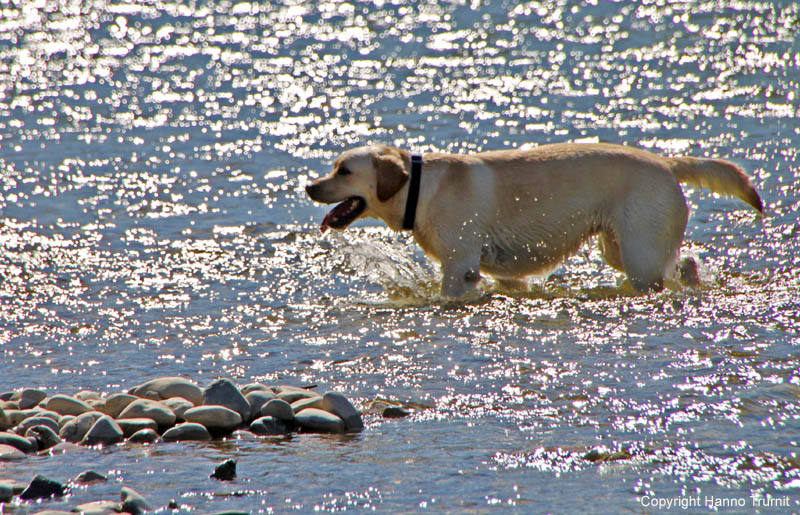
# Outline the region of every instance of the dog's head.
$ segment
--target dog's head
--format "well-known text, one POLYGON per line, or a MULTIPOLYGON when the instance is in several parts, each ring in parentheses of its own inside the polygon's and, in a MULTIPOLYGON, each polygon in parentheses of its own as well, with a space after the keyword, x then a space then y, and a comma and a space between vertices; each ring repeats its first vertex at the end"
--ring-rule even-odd
POLYGON ((409 178, 410 155, 407 151, 384 145, 376 145, 348 150, 335 161, 332 173, 308 185, 305 190, 312 200, 324 203, 339 203, 324 218, 320 229, 324 232, 328 228, 343 229, 359 218, 368 217, 380 217, 385 212, 380 207, 392 199, 402 188, 409 178))

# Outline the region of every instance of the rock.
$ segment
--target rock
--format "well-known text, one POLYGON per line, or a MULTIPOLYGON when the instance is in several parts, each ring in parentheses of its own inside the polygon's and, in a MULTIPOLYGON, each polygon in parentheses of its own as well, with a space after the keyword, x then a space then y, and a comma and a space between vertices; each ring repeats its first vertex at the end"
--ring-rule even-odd
POLYGON ((130 394, 122 393, 117 393, 109 396, 105 401, 105 405, 102 411, 113 418, 117 419, 122 411, 131 403, 138 399, 139 397, 130 394))
POLYGON ((211 435, 204 425, 197 423, 187 422, 175 426, 166 431, 162 436, 162 438, 165 442, 188 441, 207 441, 211 440, 211 435))
POLYGON ((173 426, 176 420, 175 414, 165 406, 159 402, 146 399, 138 399, 127 406, 121 413, 118 418, 120 419, 133 418, 149 418, 155 421, 159 427, 169 427, 173 426))
POLYGON ((99 418, 104 417, 103 413, 96 411, 91 411, 80 415, 63 426, 59 431, 59 436, 67 442, 76 443, 80 442, 85 437, 89 430, 99 418))
POLYGON ((9 432, 0 432, 0 444, 10 445, 25 453, 37 452, 38 448, 37 446, 33 444, 26 438, 17 434, 9 432))
POLYGON ((385 418, 402 418, 407 416, 411 413, 404 408, 399 406, 389 406, 384 408, 381 415, 385 418))
POLYGON ((132 418, 130 419, 117 419, 117 423, 123 431, 123 435, 127 438, 131 436, 135 433, 143 429, 151 429, 154 431, 158 431, 158 424, 153 420, 149 418, 132 418))
POLYGON ((21 392, 8 391, 6 392, 0 393, 0 401, 7 401, 11 400, 15 396, 21 396, 21 392))
POLYGON ((59 417, 59 431, 68 423, 76 419, 77 417, 73 415, 68 415, 64 416, 59 417))
POLYGON ((119 502, 107 500, 102 500, 100 501, 94 501, 78 505, 74 508, 72 512, 76 512, 82 515, 115 515, 119 513, 121 509, 121 506, 119 502))
POLYGON ((7 417, 6 411, 2 408, 0 408, 0 431, 4 431, 8 428, 13 427, 8 416, 7 417))
POLYGON ((121 511, 129 513, 133 515, 138 515, 146 512, 152 509, 145 499, 137 492, 131 488, 127 487, 123 487, 121 493, 122 504, 121 507, 121 511))
POLYGON ((332 413, 324 410, 313 408, 308 408, 295 414, 295 422, 302 428, 313 432, 334 433, 343 433, 345 430, 345 425, 342 419, 332 413))
POLYGON ((98 411, 104 412, 105 408, 105 399, 89 399, 85 401, 93 410, 98 411))
POLYGON ((307 389, 291 386, 279 386, 276 393, 279 399, 283 400, 291 404, 301 399, 320 397, 318 393, 307 389))
POLYGON ((212 405, 223 406, 238 413, 243 421, 249 421, 251 407, 248 401, 231 380, 225 378, 221 378, 213 382, 205 389, 203 397, 203 405, 212 405))
POLYGON ((359 412, 347 398, 342 394, 338 392, 328 392, 323 397, 320 408, 337 416, 344 421, 346 432, 361 432, 364 428, 363 422, 359 412))
POLYGON ((247 440, 251 441, 258 440, 258 436, 250 431, 246 430, 237 430, 230 434, 230 436, 225 440, 241 440, 239 441, 247 440))
POLYGON ((55 446, 63 441, 61 439, 50 427, 41 425, 30 427, 24 435, 28 438, 34 438, 37 443, 39 450, 45 450, 55 446))
POLYGON ((13 487, 11 485, 0 482, 0 503, 5 503, 11 501, 14 495, 13 487))
POLYGON ((5 412, 8 418, 10 425, 9 427, 13 427, 18 425, 28 418, 37 416, 43 410, 36 408, 26 410, 6 410, 5 412))
POLYGON ((54 411, 62 415, 73 415, 77 416, 93 410, 88 404, 78 399, 61 394, 56 394, 47 400, 47 402, 45 406, 47 410, 54 411))
POLYGON ((244 396, 250 405, 250 413, 249 420, 254 420, 260 416, 260 411, 262 406, 271 400, 278 398, 273 392, 265 390, 254 390, 244 396))
POLYGON ((107 477, 104 475, 92 470, 88 470, 81 473, 74 479, 78 483, 89 483, 101 481, 107 481, 107 477))
POLYGON ((35 416, 23 420, 14 430, 19 434, 25 434, 28 429, 34 426, 41 425, 47 426, 55 432, 59 432, 59 426, 58 422, 49 417, 35 416))
POLYGON ((20 450, 16 447, 11 445, 5 444, 0 444, 0 462, 21 460, 26 458, 25 453, 20 450))
POLYGON ((184 414, 185 419, 189 422, 193 422, 203 425, 211 432, 220 433, 230 432, 242 424, 242 418, 237 412, 222 406, 200 406, 187 410, 184 414))
POLYGON ((287 426, 280 420, 272 416, 263 416, 252 422, 249 428, 251 432, 257 435, 271 436, 274 435, 282 435, 288 432, 287 426))
POLYGON ((292 408, 295 414, 307 408, 317 408, 322 409, 322 397, 312 397, 310 398, 303 398, 291 403, 292 408))
POLYGON ((246 396, 255 391, 265 391, 273 393, 270 388, 265 385, 258 383, 250 383, 250 384, 243 386, 240 390, 243 395, 246 396))
POLYGON ((47 394, 43 390, 27 388, 22 390, 19 405, 20 409, 29 409, 38 406, 40 402, 47 398, 47 394))
POLYGON ((66 493, 67 489, 64 485, 56 481, 40 475, 36 475, 28 485, 26 489, 20 494, 20 498, 24 500, 47 499, 53 497, 63 497, 66 493))
POLYGON ((165 377, 156 379, 146 382, 131 389, 128 393, 141 397, 145 397, 149 393, 156 393, 159 399, 167 399, 173 397, 182 397, 196 405, 202 404, 203 395, 203 391, 198 385, 191 381, 180 377, 165 377))
POLYGON ((275 399, 268 402, 262 406, 260 414, 262 416, 271 416, 277 419, 290 424, 294 422, 295 414, 291 405, 286 401, 279 399, 275 399))
POLYGON ((230 459, 224 462, 216 467, 214 471, 210 477, 220 480, 226 481, 233 480, 236 476, 236 460, 230 459))
POLYGON ((155 430, 148 428, 142 429, 133 434, 129 437, 128 441, 132 443, 152 443, 157 442, 159 438, 158 434, 155 430))
POLYGON ((87 390, 83 390, 73 395, 74 398, 85 402, 91 400, 101 400, 102 396, 98 392, 87 390))
POLYGON ((173 397, 160 402, 171 410, 175 413, 177 422, 181 422, 185 421, 184 414, 186 410, 190 409, 196 406, 186 399, 179 397, 173 397))
POLYGON ((52 447, 48 450, 49 454, 53 455, 59 453, 65 453, 69 451, 73 451, 81 448, 77 444, 69 442, 62 442, 52 447))
POLYGON ((97 420, 92 426, 86 435, 81 441, 81 445, 102 445, 106 446, 110 445, 114 445, 121 442, 124 438, 124 434, 122 429, 115 420, 106 414, 97 420))

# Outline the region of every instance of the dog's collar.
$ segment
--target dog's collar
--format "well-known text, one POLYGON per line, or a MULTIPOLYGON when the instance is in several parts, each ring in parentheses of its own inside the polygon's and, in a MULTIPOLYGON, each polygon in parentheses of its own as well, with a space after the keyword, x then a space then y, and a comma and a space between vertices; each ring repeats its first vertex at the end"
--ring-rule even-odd
POLYGON ((402 229, 407 230, 413 230, 414 226, 420 187, 422 166, 422 155, 418 154, 414 154, 411 158, 411 173, 408 193, 402 229))

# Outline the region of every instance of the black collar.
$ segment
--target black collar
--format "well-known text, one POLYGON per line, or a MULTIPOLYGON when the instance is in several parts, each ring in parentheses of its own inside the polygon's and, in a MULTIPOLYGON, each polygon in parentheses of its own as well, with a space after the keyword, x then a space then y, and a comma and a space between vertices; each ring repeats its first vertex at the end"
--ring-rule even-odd
POLYGON ((420 188, 422 165, 422 155, 414 154, 411 158, 411 174, 407 200, 402 229, 413 231, 420 188))

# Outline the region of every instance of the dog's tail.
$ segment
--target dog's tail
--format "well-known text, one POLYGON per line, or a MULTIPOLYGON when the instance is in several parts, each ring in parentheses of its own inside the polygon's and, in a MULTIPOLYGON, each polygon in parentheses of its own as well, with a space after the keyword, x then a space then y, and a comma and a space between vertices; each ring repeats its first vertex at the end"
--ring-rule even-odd
POLYGON ((716 193, 735 196, 745 201, 761 213, 763 213, 763 206, 761 198, 753 186, 749 178, 741 167, 731 162, 720 159, 708 159, 689 157, 667 158, 670 168, 679 182, 706 188, 716 193))

